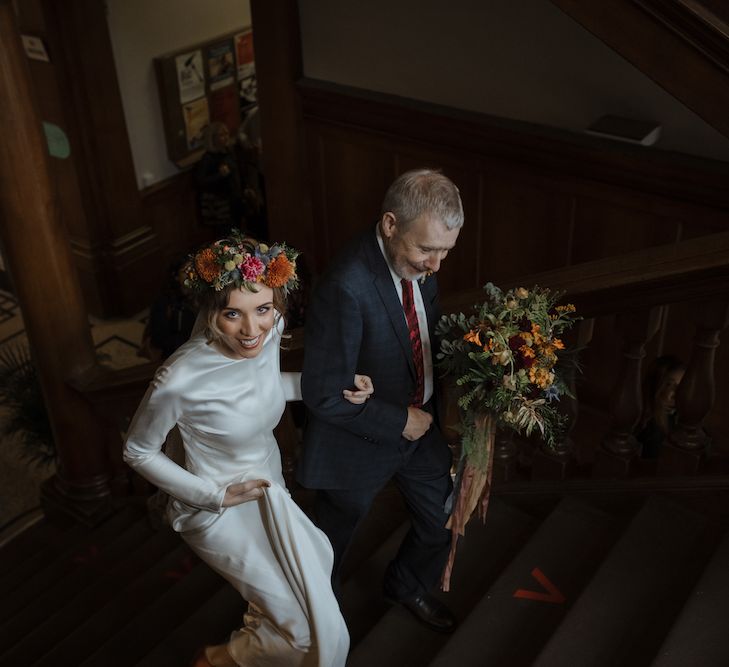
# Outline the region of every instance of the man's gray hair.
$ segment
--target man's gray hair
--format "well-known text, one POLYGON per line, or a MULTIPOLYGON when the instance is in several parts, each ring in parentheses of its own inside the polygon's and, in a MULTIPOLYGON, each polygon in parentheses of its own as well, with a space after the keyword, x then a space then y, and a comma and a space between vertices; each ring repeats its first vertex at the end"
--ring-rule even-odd
POLYGON ((392 184, 387 191, 383 203, 381 216, 390 211, 401 226, 405 228, 420 215, 426 213, 441 219, 449 230, 460 228, 464 222, 464 214, 459 191, 453 182, 439 171, 428 169, 418 169, 403 173, 392 184))

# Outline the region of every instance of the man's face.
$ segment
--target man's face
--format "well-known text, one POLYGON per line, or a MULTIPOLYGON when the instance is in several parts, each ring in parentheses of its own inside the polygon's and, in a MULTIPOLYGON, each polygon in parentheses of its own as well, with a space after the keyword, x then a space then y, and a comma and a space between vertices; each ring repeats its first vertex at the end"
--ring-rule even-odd
POLYGON ((416 280, 429 273, 439 271, 441 262, 455 245, 461 228, 449 230, 440 218, 424 213, 415 219, 403 230, 393 214, 388 212, 383 215, 380 228, 388 258, 398 276, 407 280, 416 280))

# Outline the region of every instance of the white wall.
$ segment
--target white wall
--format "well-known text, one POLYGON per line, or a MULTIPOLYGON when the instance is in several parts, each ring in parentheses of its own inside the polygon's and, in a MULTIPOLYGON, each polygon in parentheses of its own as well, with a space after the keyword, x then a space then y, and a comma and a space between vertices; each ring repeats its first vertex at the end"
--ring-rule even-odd
POLYGON ((251 21, 249 0, 107 0, 109 28, 138 184, 141 189, 180 171, 167 157, 162 119, 152 58, 249 25, 251 21))
POLYGON ((729 141, 547 0, 320 0, 300 0, 304 71, 308 77, 559 128, 580 132, 602 115, 613 114, 661 122, 664 132, 656 147, 729 161, 729 141))

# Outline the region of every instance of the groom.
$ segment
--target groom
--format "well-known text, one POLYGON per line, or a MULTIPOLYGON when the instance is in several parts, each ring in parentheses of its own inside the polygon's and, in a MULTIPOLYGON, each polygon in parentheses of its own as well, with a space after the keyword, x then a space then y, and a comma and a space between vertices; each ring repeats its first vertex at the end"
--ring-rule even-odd
POLYGON ((412 525, 385 575, 384 596, 401 604, 433 629, 449 633, 456 623, 452 613, 429 593, 437 584, 448 553, 450 539, 443 505, 451 490, 451 454, 436 421, 433 372, 434 328, 438 318, 436 273, 449 250, 454 247, 464 218, 458 188, 440 172, 423 169, 401 174, 386 192, 379 222, 340 253, 320 283, 307 312, 302 390, 309 416, 297 478, 304 487, 317 489, 316 510, 318 526, 328 535, 335 552, 334 581, 338 587, 337 570, 356 529, 379 491, 393 478, 407 505, 412 525), (362 406, 343 401, 341 388, 350 386, 354 372, 371 376, 375 394, 362 406))

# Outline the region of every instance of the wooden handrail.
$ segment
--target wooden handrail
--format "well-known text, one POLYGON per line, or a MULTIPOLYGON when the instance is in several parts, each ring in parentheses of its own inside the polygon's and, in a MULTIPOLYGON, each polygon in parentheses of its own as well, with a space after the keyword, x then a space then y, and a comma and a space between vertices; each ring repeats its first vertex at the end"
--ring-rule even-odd
MULTIPOLYGON (((567 292, 565 299, 575 303, 581 316, 591 317, 687 300, 706 300, 729 293, 729 231, 682 241, 676 244, 660 246, 529 275, 505 282, 501 287, 538 285, 567 292)), ((446 295, 441 299, 442 312, 466 312, 475 304, 483 301, 483 289, 473 289, 456 294, 446 295)))

